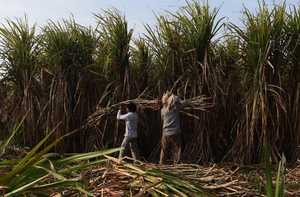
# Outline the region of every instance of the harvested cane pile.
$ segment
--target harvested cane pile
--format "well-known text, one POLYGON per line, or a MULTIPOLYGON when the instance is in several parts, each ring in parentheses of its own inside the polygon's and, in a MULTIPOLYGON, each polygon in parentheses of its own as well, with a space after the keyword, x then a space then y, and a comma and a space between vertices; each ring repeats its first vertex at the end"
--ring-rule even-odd
MULTIPOLYGON (((98 105, 95 112, 88 117, 87 121, 87 125, 90 126, 97 126, 102 118, 109 115, 115 114, 118 110, 121 105, 127 104, 131 102, 133 102, 137 105, 140 110, 144 109, 159 110, 160 108, 157 98, 156 100, 149 100, 140 98, 136 98, 136 99, 124 101, 113 105, 104 107, 100 105, 98 105)), ((185 112, 189 110, 202 111, 207 111, 213 107, 214 105, 211 98, 210 97, 202 96, 198 96, 193 98, 184 100, 188 104, 184 106, 184 111, 183 111, 186 115, 191 116, 195 118, 199 118, 191 113, 185 112)))
MULTIPOLYGON (((193 164, 165 165, 138 162, 134 162, 129 158, 121 161, 113 157, 107 156, 118 152, 121 149, 112 149, 80 154, 74 154, 67 156, 48 154, 38 157, 30 158, 24 157, 11 160, 0 160, 0 179, 15 170, 18 164, 28 160, 39 159, 34 163, 26 166, 14 176, 7 179, 8 181, 0 183, 0 195, 8 194, 5 196, 41 196, 36 194, 44 193, 54 197, 65 196, 82 196, 86 194, 89 196, 103 196, 107 197, 130 196, 138 197, 139 196, 206 196, 266 196, 266 177, 264 164, 258 165, 244 166, 236 164, 214 164, 203 166, 193 164), (33 173, 36 178, 31 178, 33 173)), ((283 184, 285 196, 300 196, 300 160, 294 166, 284 167, 283 184)), ((272 168, 273 187, 276 185, 276 172, 277 167, 275 164, 272 168)), ((27 156, 33 153, 28 151, 27 156)))
MULTIPOLYGON (((199 166, 199 165, 184 164, 173 166, 141 163, 133 164, 122 162, 109 156, 106 166, 97 167, 89 170, 85 175, 89 182, 90 192, 97 196, 136 196, 190 196, 265 196, 265 178, 263 169, 258 167, 250 166, 240 166, 231 164, 223 165, 199 166)), ((300 163, 297 168, 287 169, 285 192, 286 196, 300 196, 300 188, 299 183, 294 183, 295 180, 299 180, 300 170, 300 163)))

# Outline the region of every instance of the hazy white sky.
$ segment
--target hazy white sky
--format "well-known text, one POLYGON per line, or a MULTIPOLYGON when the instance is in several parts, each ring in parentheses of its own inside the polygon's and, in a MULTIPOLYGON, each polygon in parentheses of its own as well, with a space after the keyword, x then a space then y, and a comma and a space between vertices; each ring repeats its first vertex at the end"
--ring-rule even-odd
MULTIPOLYGON (((68 17, 73 14, 77 22, 83 25, 95 25, 95 20, 92 13, 100 13, 102 8, 103 9, 115 7, 122 11, 126 16, 129 22, 130 27, 134 28, 136 32, 144 32, 143 25, 144 23, 153 24, 155 23, 155 17, 153 13, 160 13, 166 10, 175 10, 179 7, 185 4, 185 0, 47 0, 0 0, 0 22, 3 22, 3 18, 10 18, 21 17, 27 15, 31 23, 37 23, 37 25, 42 25, 46 23, 48 19, 58 20, 64 17, 68 17)), ((257 0, 208 0, 210 5, 216 7, 220 7, 219 17, 228 17, 229 21, 238 22, 241 15, 240 13, 244 5, 253 11, 257 6, 257 0)), ((300 5, 300 0, 285 0, 288 5, 294 4, 295 5, 300 5)), ((268 3, 274 2, 281 2, 281 0, 264 0, 268 3)))

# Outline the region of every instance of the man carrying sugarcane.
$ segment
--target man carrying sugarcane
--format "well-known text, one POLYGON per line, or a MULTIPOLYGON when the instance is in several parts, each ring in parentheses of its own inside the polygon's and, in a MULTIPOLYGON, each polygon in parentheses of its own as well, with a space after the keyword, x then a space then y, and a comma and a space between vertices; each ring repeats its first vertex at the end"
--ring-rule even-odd
POLYGON ((166 92, 163 96, 161 100, 162 107, 161 111, 162 127, 161 152, 160 153, 160 164, 165 164, 171 155, 172 161, 173 159, 173 164, 175 164, 179 162, 181 153, 181 147, 182 141, 181 137, 180 118, 180 110, 181 110, 183 106, 187 104, 187 102, 183 101, 173 94, 169 92, 166 92))
MULTIPOLYGON (((127 150, 128 146, 130 148, 132 156, 134 160, 139 160, 139 153, 137 137, 138 137, 137 132, 138 116, 136 112, 136 106, 135 104, 131 102, 126 107, 127 113, 125 114, 121 114, 121 110, 118 111, 117 115, 117 119, 120 120, 125 120, 126 128, 124 137, 123 141, 121 145, 122 149, 120 152, 119 156, 120 160, 123 156, 124 151, 127 150)), ((122 105, 121 108, 122 110, 122 105)))

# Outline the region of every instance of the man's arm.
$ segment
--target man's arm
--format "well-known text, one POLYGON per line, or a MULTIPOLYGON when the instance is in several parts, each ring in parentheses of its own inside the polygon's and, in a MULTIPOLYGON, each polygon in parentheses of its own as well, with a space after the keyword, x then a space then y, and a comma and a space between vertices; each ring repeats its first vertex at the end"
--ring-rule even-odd
POLYGON ((182 107, 188 106, 189 104, 190 103, 186 100, 181 100, 181 98, 179 102, 182 107))
POLYGON ((181 109, 189 105, 189 102, 186 100, 184 100, 180 99, 177 95, 176 98, 176 103, 177 103, 179 108, 181 109))
POLYGON ((163 128, 164 118, 163 112, 164 111, 160 110, 160 119, 161 117, 160 121, 161 125, 160 123, 161 132, 163 132, 163 128))

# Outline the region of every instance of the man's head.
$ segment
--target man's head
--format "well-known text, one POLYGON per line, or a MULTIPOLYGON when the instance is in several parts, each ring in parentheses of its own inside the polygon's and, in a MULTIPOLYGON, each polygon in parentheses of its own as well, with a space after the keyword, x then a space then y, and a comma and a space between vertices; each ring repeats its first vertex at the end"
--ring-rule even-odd
POLYGON ((137 107, 136 106, 133 102, 130 102, 127 106, 128 113, 129 112, 136 112, 137 107))

